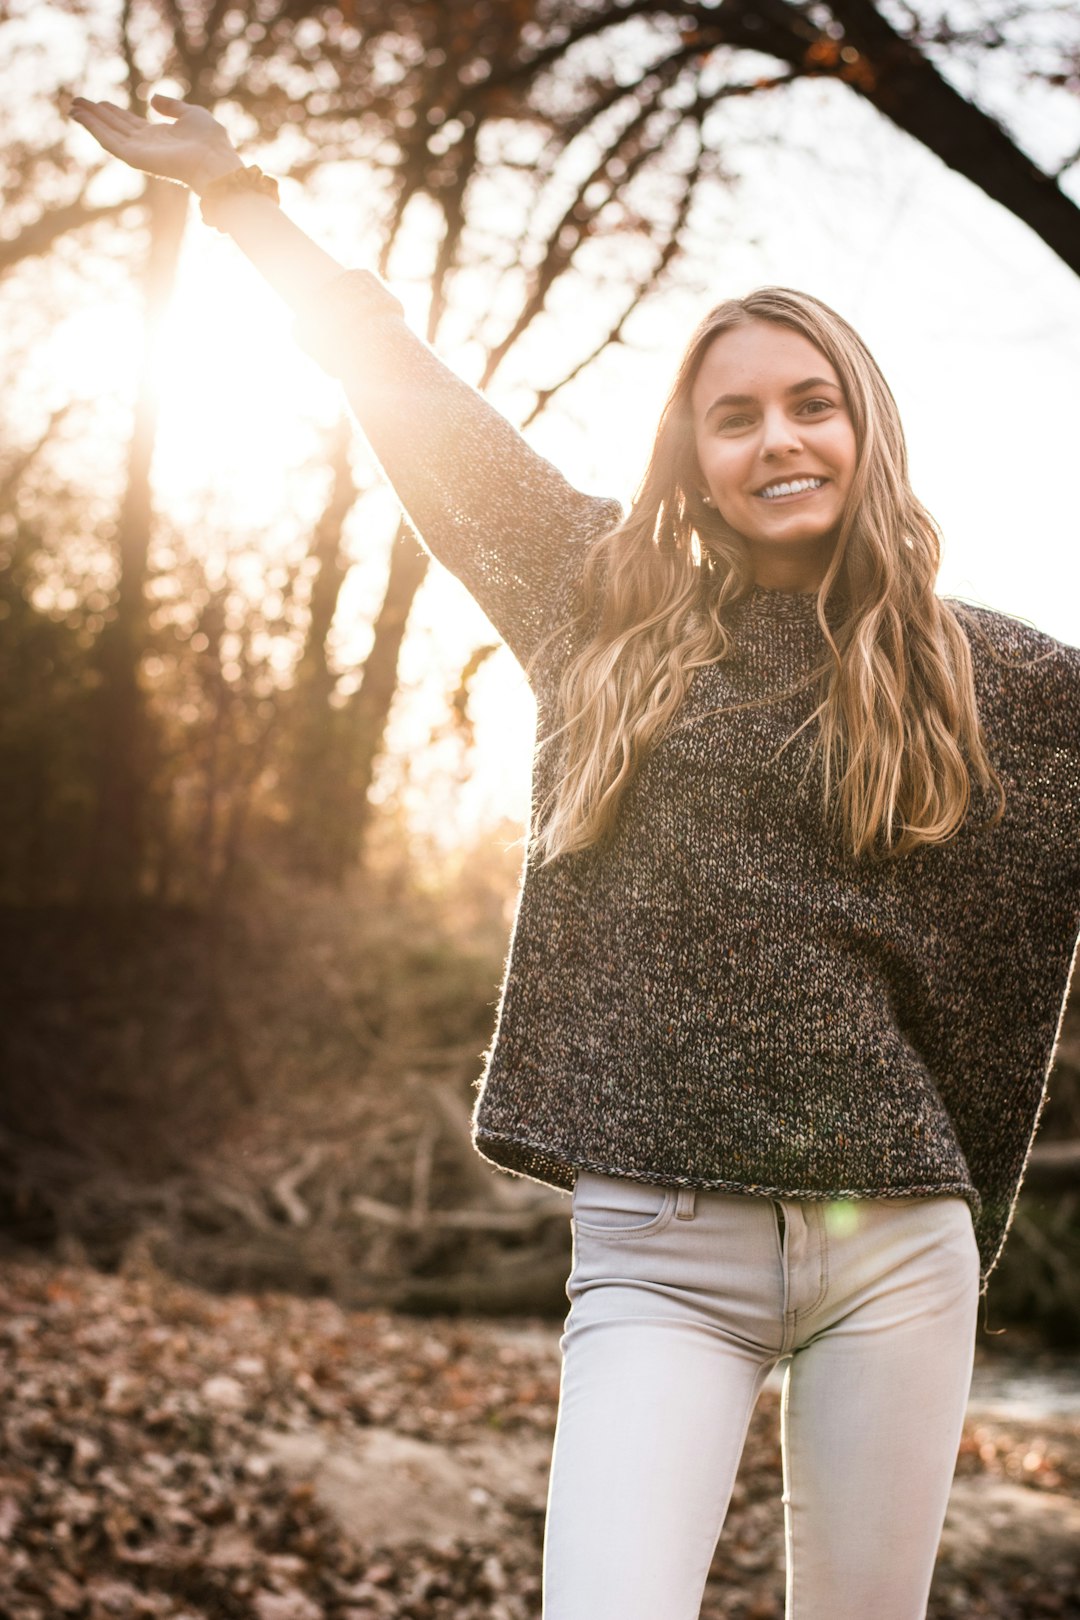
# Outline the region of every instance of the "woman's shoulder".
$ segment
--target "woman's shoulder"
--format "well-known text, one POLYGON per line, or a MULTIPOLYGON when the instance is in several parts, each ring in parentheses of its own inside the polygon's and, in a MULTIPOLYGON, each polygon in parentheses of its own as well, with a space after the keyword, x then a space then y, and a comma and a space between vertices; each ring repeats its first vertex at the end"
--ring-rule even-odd
POLYGON ((950 609, 967 633, 975 656, 981 648, 990 656, 997 654, 1014 664, 1023 665, 1032 660, 1080 659, 1080 649, 1058 640, 1021 617, 958 597, 941 597, 942 603, 950 609))
POLYGON ((1056 746, 1080 746, 1080 648, 1059 640, 1020 617, 954 597, 942 597, 943 604, 952 609, 969 642, 980 703, 990 704, 1028 725, 1041 715, 1056 746))

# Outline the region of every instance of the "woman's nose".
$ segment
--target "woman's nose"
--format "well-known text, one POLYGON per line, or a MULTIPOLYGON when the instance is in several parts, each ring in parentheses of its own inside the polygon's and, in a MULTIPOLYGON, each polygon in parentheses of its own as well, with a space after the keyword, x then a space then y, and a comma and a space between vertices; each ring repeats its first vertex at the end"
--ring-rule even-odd
POLYGON ((763 420, 763 430, 762 447, 764 454, 776 456, 801 449, 801 442, 796 426, 785 412, 779 410, 771 413, 766 411, 763 420))

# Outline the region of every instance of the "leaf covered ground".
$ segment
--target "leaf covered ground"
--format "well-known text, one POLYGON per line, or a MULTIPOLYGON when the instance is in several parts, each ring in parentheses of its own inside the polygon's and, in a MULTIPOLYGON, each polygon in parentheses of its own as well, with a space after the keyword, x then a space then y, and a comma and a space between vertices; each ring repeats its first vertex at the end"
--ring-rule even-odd
MULTIPOLYGON (((558 1325, 538 1320, 508 1324, 464 1318, 419 1319, 278 1294, 215 1296, 175 1282, 136 1256, 119 1275, 49 1260, 13 1256, 0 1264, 0 1613, 13 1620, 376 1620, 387 1615, 412 1620, 538 1620, 544 1489, 558 1394, 558 1325)), ((1080 1562, 1069 1505, 1080 1485, 1080 1416, 1044 1422, 977 1410, 971 1414, 957 1468, 954 1521, 943 1542, 929 1616, 992 1616, 997 1620, 1080 1615, 1080 1562)), ((702 1620, 779 1620, 783 1613, 783 1537, 776 1393, 767 1389, 754 1417, 735 1494, 710 1576, 702 1620)))

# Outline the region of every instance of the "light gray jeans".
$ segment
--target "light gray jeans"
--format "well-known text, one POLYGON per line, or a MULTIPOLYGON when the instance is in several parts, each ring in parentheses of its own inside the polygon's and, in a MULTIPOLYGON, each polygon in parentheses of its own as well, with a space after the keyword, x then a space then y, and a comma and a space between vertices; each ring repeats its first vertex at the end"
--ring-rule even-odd
POLYGON ((788 1620, 923 1620, 955 1465, 972 1374, 980 1266, 969 1206, 954 1196, 812 1202, 680 1189, 580 1171, 572 1200, 573 1262, 569 1280, 558 1419, 551 1465, 544 1547, 544 1620, 697 1620, 709 1568, 728 1506, 751 1414, 769 1371, 786 1360, 781 1410, 788 1620))

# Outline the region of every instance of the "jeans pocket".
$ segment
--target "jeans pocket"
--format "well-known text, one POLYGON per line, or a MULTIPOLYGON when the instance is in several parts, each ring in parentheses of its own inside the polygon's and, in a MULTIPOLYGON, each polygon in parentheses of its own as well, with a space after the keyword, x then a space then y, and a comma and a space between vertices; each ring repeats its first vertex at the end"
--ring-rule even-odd
POLYGON ((572 1222, 575 1231, 607 1239, 643 1237, 662 1230, 669 1224, 675 1211, 678 1193, 678 1188, 583 1170, 578 1172, 572 1194, 572 1222))

